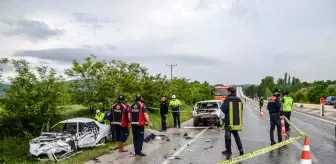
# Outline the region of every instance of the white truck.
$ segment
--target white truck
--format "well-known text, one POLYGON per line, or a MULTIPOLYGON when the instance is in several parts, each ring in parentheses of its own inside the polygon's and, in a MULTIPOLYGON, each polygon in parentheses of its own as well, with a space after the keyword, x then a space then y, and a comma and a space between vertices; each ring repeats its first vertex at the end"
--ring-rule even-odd
POLYGON ((193 110, 193 121, 194 126, 198 126, 202 123, 204 125, 210 125, 208 126, 214 125, 219 127, 223 124, 224 114, 221 110, 220 108, 222 104, 222 100, 204 100, 206 101, 201 101, 196 103, 193 110))

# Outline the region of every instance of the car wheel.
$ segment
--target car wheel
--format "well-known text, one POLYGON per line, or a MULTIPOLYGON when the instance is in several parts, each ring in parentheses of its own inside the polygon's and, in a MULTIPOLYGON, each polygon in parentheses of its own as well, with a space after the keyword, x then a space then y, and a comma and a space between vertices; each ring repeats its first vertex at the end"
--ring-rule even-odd
POLYGON ((221 127, 221 121, 219 120, 217 120, 217 126, 218 128, 221 127))
POLYGON ((100 139, 99 144, 103 144, 107 142, 107 137, 102 137, 104 138, 100 139))

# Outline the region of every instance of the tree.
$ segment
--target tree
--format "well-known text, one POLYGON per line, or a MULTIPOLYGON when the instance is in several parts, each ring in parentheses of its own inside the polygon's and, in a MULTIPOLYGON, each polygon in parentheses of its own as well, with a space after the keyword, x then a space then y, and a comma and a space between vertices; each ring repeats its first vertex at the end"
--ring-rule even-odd
POLYGON ((3 69, 4 64, 5 65, 10 61, 6 58, 1 58, 0 61, 0 82, 3 82, 3 75, 2 77, 3 69))
POLYGON ((288 78, 288 80, 287 85, 291 85, 291 77, 289 73, 288 78))

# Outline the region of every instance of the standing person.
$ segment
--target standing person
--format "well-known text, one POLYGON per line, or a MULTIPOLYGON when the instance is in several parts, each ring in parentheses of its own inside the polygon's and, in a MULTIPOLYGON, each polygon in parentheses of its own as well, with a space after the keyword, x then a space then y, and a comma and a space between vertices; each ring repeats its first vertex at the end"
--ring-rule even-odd
POLYGON ((260 97, 259 101, 260 111, 261 113, 261 108, 263 107, 264 99, 263 97, 260 97))
POLYGON ((99 110, 96 110, 95 120, 100 123, 103 124, 105 124, 104 120, 105 122, 105 114, 103 113, 98 109, 99 110))
POLYGON ((134 103, 133 102, 130 106, 129 116, 129 120, 131 120, 132 130, 133 138, 135 153, 136 156, 145 156, 147 155, 142 152, 143 141, 144 139, 144 127, 147 121, 150 127, 152 127, 153 126, 150 120, 145 104, 141 102, 141 101, 142 98, 140 94, 136 95, 134 103))
POLYGON ((267 109, 269 110, 270 120, 270 135, 271 145, 273 145, 277 142, 274 141, 274 133, 275 127, 277 128, 278 138, 278 142, 282 142, 281 129, 281 121, 280 114, 281 104, 279 100, 279 95, 280 97, 279 90, 275 88, 273 96, 268 100, 267 109))
MULTIPOLYGON (((289 92, 285 92, 283 95, 282 104, 283 102, 282 115, 283 115, 289 120, 290 120, 292 108, 293 108, 293 98, 292 98, 289 96, 289 92)), ((286 120, 285 122, 285 128, 287 132, 290 131, 290 127, 288 126, 290 126, 286 120)))
POLYGON ((228 88, 227 91, 227 97, 223 102, 221 109, 222 111, 225 115, 224 121, 225 125, 225 144, 226 150, 222 152, 223 155, 227 155, 227 159, 230 159, 232 155, 231 146, 231 135, 232 133, 234 137, 241 156, 242 155, 244 154, 243 148, 238 131, 242 131, 242 116, 243 104, 240 98, 238 98, 235 94, 235 89, 233 88, 228 88))
POLYGON ((166 117, 168 113, 169 104, 167 103, 165 95, 163 97, 162 95, 160 107, 161 123, 161 132, 165 131, 167 130, 166 119, 168 117, 166 117))
POLYGON ((181 104, 179 100, 175 98, 177 97, 174 95, 172 95, 172 99, 169 103, 169 105, 171 108, 171 110, 174 122, 174 127, 176 128, 178 128, 176 127, 181 128, 180 125, 180 108, 181 104))
POLYGON ((109 122, 110 122, 111 134, 112 141, 115 142, 116 141, 115 136, 115 131, 114 127, 112 123, 113 122, 112 117, 112 109, 111 107, 111 111, 105 114, 109 122))
POLYGON ((320 97, 321 111, 321 115, 324 116, 325 100, 325 96, 324 95, 320 97))
POLYGON ((129 135, 129 131, 128 127, 130 123, 128 116, 129 111, 128 108, 127 104, 124 103, 124 97, 125 96, 122 95, 118 96, 118 102, 112 105, 112 109, 111 111, 112 117, 112 121, 111 123, 114 128, 115 132, 115 139, 118 143, 119 152, 126 152, 129 151, 124 149, 124 145, 129 135))

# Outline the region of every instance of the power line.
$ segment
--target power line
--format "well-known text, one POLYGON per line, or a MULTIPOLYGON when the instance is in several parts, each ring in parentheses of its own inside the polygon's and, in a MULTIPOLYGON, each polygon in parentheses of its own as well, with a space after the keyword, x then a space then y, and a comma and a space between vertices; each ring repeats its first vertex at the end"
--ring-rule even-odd
POLYGON ((171 74, 170 72, 171 78, 172 81, 173 77, 173 68, 178 65, 176 64, 172 65, 174 64, 168 64, 170 65, 167 64, 165 65, 170 67, 171 74))

